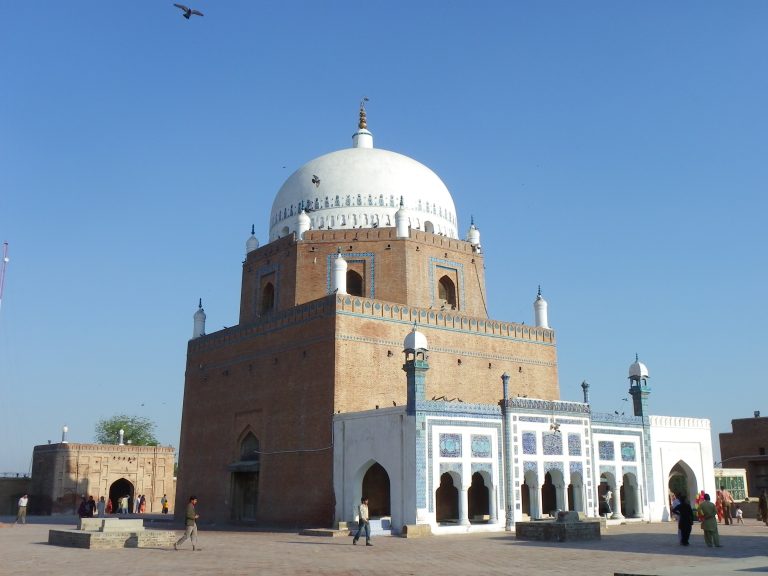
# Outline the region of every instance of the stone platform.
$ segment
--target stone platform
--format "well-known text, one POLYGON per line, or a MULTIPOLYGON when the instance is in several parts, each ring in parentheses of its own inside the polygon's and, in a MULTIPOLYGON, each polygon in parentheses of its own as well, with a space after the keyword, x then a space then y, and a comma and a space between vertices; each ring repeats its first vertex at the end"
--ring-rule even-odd
POLYGON ((77 529, 73 530, 57 529, 49 530, 48 541, 50 545, 90 549, 129 548, 170 548, 177 539, 176 532, 167 530, 145 530, 142 519, 96 518, 84 518, 79 521, 77 529))
POLYGON ((516 540, 522 540, 556 542, 599 540, 601 536, 601 523, 599 519, 593 520, 589 519, 583 520, 574 512, 560 512, 556 520, 542 520, 527 522, 515 522, 515 528, 516 540))

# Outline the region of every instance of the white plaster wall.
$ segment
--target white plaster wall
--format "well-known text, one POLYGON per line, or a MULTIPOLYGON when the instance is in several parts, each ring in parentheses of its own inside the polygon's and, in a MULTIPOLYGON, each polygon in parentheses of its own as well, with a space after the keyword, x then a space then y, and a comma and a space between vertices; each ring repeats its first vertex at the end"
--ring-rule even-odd
POLYGON ((371 411, 339 415, 334 416, 334 489, 336 501, 335 520, 349 522, 356 519, 356 509, 362 495, 362 480, 366 470, 377 461, 388 473, 390 482, 390 507, 393 533, 399 533, 404 524, 415 524, 416 501, 415 494, 415 418, 405 413, 405 406, 371 411))
POLYGON ((710 421, 705 419, 659 416, 650 416, 650 427, 652 462, 654 474, 654 492, 655 498, 651 508, 651 521, 669 520, 668 483, 670 471, 677 462, 682 460, 690 467, 695 477, 697 489, 709 493, 713 499, 716 491, 713 462, 710 421))

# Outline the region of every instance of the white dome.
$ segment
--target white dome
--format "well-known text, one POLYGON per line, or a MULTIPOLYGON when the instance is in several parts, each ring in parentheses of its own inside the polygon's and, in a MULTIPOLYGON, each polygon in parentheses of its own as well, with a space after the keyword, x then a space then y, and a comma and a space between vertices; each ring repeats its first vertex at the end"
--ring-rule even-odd
MULTIPOLYGON (((314 229, 340 229, 386 227, 395 227, 395 216, 402 198, 409 217, 411 227, 457 238, 457 223, 454 203, 449 191, 437 175, 423 164, 401 154, 372 147, 372 136, 369 141, 362 142, 356 137, 357 147, 336 151, 312 160, 293 173, 280 188, 273 203, 270 221, 270 242, 297 231, 299 214, 305 209, 314 229)), ((367 131, 361 130, 354 136, 369 135, 367 131)))
POLYGON ((428 345, 426 337, 424 334, 418 331, 414 327, 412 331, 405 337, 403 347, 404 345, 404 351, 428 350, 428 345))
POLYGON ((629 378, 634 380, 645 379, 649 378, 649 373, 646 365, 639 361, 638 357, 636 355, 636 361, 630 365, 629 370, 629 378))

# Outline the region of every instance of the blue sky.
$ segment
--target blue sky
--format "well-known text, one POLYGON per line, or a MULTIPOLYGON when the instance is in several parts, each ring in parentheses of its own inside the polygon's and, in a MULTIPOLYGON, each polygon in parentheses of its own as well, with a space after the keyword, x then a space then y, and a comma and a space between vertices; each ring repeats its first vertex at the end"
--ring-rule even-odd
POLYGON ((33 445, 60 438, 61 425, 68 424, 72 441, 92 441, 95 421, 122 411, 152 418, 162 443, 178 446, 186 350, 198 297, 204 298, 209 332, 238 322, 241 263, 251 224, 265 243, 272 198, 290 173, 315 156, 350 145, 360 97, 369 96, 368 119, 377 146, 406 154, 434 169, 452 192, 464 233, 472 214, 482 233, 491 317, 530 323, 537 284, 549 302, 550 324, 557 330, 561 396, 579 401, 581 380, 588 379, 595 411, 627 410, 627 369, 637 352, 651 370, 651 413, 711 418, 715 451, 718 432, 729 431, 731 418, 749 417, 763 406, 768 232, 765 225, 768 142, 768 5, 764 2, 319 2, 194 2, 206 16, 186 21, 170 1, 102 2, 25 2, 0 0, 0 241, 9 241, 10 257, 0 318, 0 471, 28 472, 33 445))

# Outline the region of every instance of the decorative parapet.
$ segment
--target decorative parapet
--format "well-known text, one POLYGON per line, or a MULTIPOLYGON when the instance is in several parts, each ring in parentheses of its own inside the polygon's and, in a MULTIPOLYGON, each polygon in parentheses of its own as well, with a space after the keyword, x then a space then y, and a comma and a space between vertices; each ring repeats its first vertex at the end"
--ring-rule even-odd
POLYGON ((197 352, 238 342, 242 339, 267 333, 290 326, 332 314, 334 309, 333 304, 334 295, 329 295, 313 301, 285 310, 272 313, 253 322, 224 329, 189 341, 189 352, 197 352))
POLYGON ((485 404, 467 403, 455 401, 426 400, 418 403, 416 407, 417 411, 422 412, 445 414, 447 413, 453 416, 484 416, 501 417, 501 411, 499 405, 489 404, 485 404))
POLYGON ((510 410, 521 411, 534 411, 561 414, 590 414, 591 410, 589 404, 569 401, 534 399, 516 397, 502 400, 500 404, 510 410))
POLYGON ((408 325, 418 324, 427 327, 433 327, 467 333, 474 333, 507 339, 540 343, 548 345, 555 345, 555 334, 553 330, 516 323, 499 321, 471 316, 452 311, 441 311, 348 295, 337 295, 336 300, 336 308, 338 312, 376 317, 401 322, 408 325))
POLYGON ((592 413, 592 423, 597 424, 633 425, 638 426, 643 426, 643 418, 638 416, 630 415, 621 415, 606 413, 592 413))
POLYGON ((651 415, 649 417, 651 426, 657 427, 676 428, 689 428, 710 429, 711 424, 709 419, 668 416, 657 416, 651 415))

